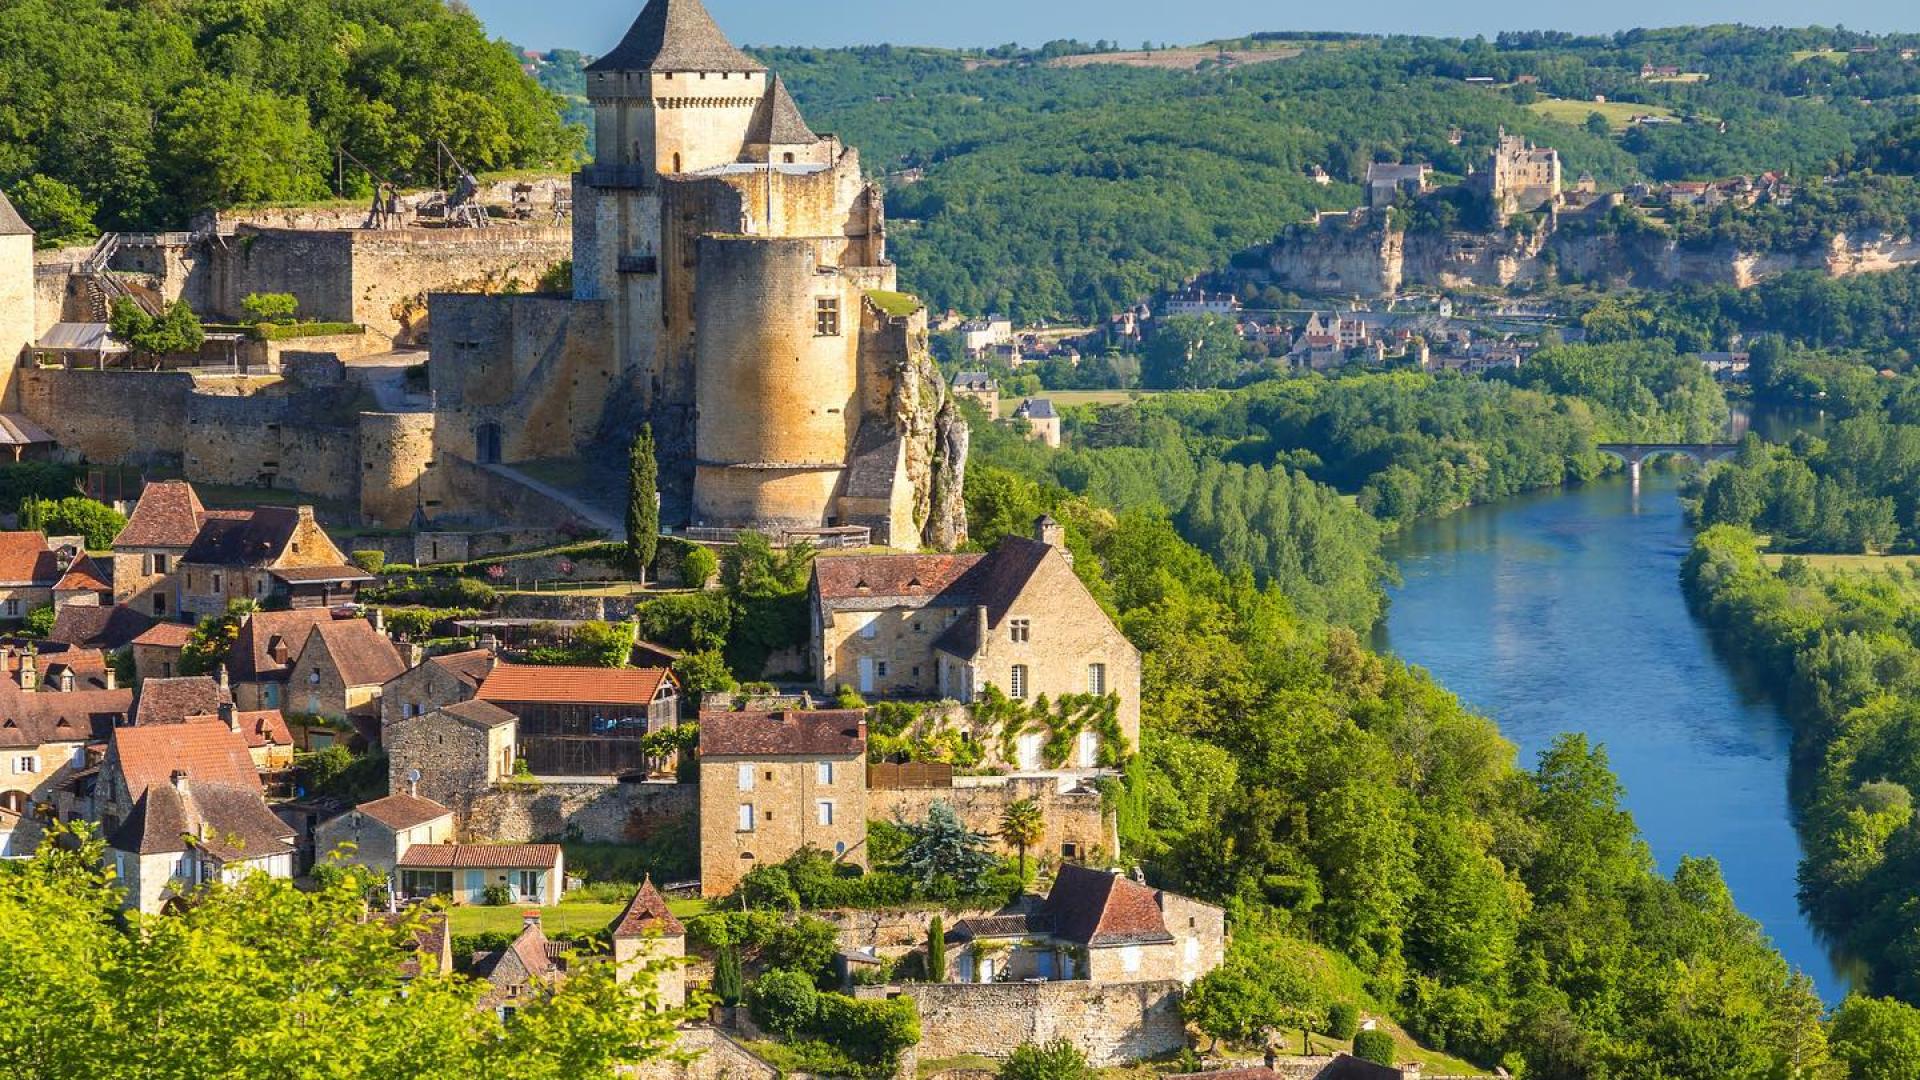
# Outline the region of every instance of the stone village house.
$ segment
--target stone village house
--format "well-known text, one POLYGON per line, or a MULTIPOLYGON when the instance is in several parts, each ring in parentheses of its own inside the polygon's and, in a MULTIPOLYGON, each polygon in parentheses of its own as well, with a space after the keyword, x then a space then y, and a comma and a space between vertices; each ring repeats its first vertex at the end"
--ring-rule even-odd
MULTIPOLYGON (((288 676, 285 712, 363 727, 362 736, 368 743, 377 740, 380 714, 379 700, 385 684, 405 672, 408 666, 391 640, 371 620, 355 619, 321 621, 311 627, 288 676)), ((321 725, 304 724, 304 749, 321 750, 333 744, 339 736, 321 725)))
MULTIPOLYGON (((1030 702, 1043 694, 1052 702, 1071 695, 1114 695, 1123 755, 1138 746, 1140 718, 1140 655, 1074 573, 1061 526, 1045 516, 1036 522, 1035 539, 1009 537, 990 554, 835 556, 818 558, 810 588, 812 650, 818 683, 828 694, 850 686, 864 695, 973 702, 990 685, 1015 701, 1030 702)), ((1013 766, 1026 771, 1041 767, 1045 732, 1020 735, 1013 766)), ((1082 731, 1069 764, 1091 769, 1102 760, 1098 732, 1082 731)))
POLYGON ((391 875, 400 859, 414 844, 446 844, 455 840, 454 812, 437 802, 404 792, 363 803, 316 826, 314 833, 315 853, 320 860, 337 853, 343 860, 391 875))
POLYGON ((755 866, 777 864, 806 847, 816 848, 848 863, 865 867, 868 800, 865 763, 867 736, 864 710, 837 711, 703 713, 699 735, 701 879, 703 896, 725 896, 755 866))
POLYGON ((645 736, 677 725, 680 711, 679 682, 668 668, 597 668, 521 665, 500 662, 492 666, 476 693, 477 699, 497 706, 517 716, 519 753, 535 776, 615 776, 646 773, 653 767, 643 750, 645 736))
POLYGON ((496 785, 513 777, 517 750, 517 717, 487 701, 467 700, 387 721, 380 736, 389 760, 389 791, 410 792, 452 809, 457 824, 463 826, 476 800, 496 785))

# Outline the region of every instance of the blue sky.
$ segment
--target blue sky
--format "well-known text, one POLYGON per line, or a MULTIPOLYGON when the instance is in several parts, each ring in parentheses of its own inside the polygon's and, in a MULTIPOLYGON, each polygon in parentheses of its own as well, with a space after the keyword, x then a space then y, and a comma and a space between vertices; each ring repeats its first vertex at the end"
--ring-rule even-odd
MULTIPOLYGON (((1260 30, 1311 29, 1465 35, 1511 29, 1560 29, 1587 33, 1645 26, 1735 21, 1763 25, 1837 24, 1872 31, 1920 31, 1920 8, 1911 0, 1629 0, 1576 4, 1515 0, 1375 0, 1364 5, 1285 3, 1268 0, 1202 0, 1183 4, 1157 0, 980 0, 902 3, 896 0, 705 0, 721 25, 738 44, 836 45, 880 43, 986 46, 1012 41, 1033 45, 1055 38, 1112 39, 1134 48, 1144 40, 1184 43, 1260 30)), ((616 43, 644 0, 582 0, 546 5, 523 0, 466 0, 495 33, 531 47, 568 47, 601 53, 616 43)))

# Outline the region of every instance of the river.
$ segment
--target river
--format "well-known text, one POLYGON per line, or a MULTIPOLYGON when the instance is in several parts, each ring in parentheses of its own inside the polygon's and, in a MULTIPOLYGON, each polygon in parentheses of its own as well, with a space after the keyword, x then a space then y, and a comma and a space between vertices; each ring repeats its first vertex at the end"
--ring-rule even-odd
POLYGON ((1625 800, 1665 873, 1685 855, 1716 857, 1740 909, 1759 921, 1789 961, 1813 978, 1824 1000, 1836 1002, 1848 982, 1797 907, 1796 873, 1800 852, 1788 798, 1789 726, 1774 704, 1719 660, 1705 631, 1690 617, 1677 577, 1690 542, 1674 473, 1650 470, 1638 496, 1618 477, 1578 488, 1523 497, 1415 524, 1395 539, 1387 551, 1404 576, 1375 644, 1426 670, 1498 725, 1529 766, 1558 734, 1578 731, 1604 746, 1626 790, 1625 800))

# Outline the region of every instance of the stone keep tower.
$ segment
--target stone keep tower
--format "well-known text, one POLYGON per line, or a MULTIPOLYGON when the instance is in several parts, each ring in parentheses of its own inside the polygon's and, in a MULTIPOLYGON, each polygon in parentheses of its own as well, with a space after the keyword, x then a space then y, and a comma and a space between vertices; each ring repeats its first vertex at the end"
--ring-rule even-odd
POLYGON ((663 488, 693 526, 777 530, 865 524, 885 544, 950 547, 965 536, 958 489, 965 456, 965 431, 926 348, 925 312, 894 294, 895 268, 886 258, 882 194, 862 175, 857 152, 811 131, 781 80, 729 43, 698 0, 650 0, 620 45, 588 69, 588 95, 595 107, 599 160, 575 178, 575 300, 608 306, 619 377, 614 393, 654 426, 661 448, 663 488))
POLYGON ((34 233, 0 192, 0 412, 18 411, 18 392, 15 383, 16 368, 25 350, 32 345, 36 337, 34 270, 34 233))

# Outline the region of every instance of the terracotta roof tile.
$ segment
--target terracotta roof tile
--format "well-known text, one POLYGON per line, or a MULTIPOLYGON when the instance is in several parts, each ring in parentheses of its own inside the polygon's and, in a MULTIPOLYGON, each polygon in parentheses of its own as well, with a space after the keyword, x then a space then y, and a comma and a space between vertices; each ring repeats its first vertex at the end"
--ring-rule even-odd
POLYGON ((244 621, 226 658, 231 680, 252 682, 284 677, 291 669, 308 639, 313 626, 334 620, 333 612, 325 609, 302 609, 276 612, 255 612, 244 621), (285 659, 276 659, 275 652, 281 651, 285 659))
POLYGON ((1164 942, 1175 940, 1167 930, 1156 891, 1118 875, 1069 864, 1061 866, 1044 907, 1055 923, 1057 936, 1087 946, 1103 946, 1164 942))
POLYGON ((0 688, 0 747, 24 747, 63 742, 85 742, 106 738, 116 725, 123 723, 132 706, 132 690, 80 690, 70 693, 27 693, 12 687, 0 688))
POLYGON ((967 573, 987 557, 977 554, 933 555, 912 555, 824 556, 815 560, 815 583, 821 598, 833 606, 835 601, 861 601, 875 607, 896 606, 888 601, 899 598, 967 606, 973 602, 967 573))
POLYGON ((141 646, 182 649, 192 637, 194 627, 180 623, 163 622, 155 624, 133 639, 132 644, 141 646))
POLYGON ((645 937, 656 933, 664 937, 684 936, 685 928, 671 912, 664 899, 648 877, 641 886, 623 913, 610 929, 612 939, 645 937))
POLYGON ((444 844, 440 845, 412 845, 395 865, 409 869, 522 869, 551 870, 561 858, 561 847, 554 844, 444 844))
POLYGON ((496 665, 479 688, 478 698, 483 701, 506 704, 579 704, 645 708, 651 704, 663 684, 673 678, 667 668, 627 668, 617 669, 501 664, 496 665))
POLYGON ((216 721, 118 728, 111 732, 109 760, 115 762, 130 795, 136 798, 152 784, 169 784, 175 770, 185 771, 193 781, 260 789, 258 773, 244 739, 216 721))
POLYGON ((223 690, 210 676, 189 676, 173 678, 147 679, 141 683, 133 721, 136 726, 182 723, 192 716, 217 714, 221 705, 232 703, 231 693, 223 690))
POLYGON ((300 521, 299 510, 289 507, 259 507, 247 512, 210 514, 204 515, 196 537, 183 557, 184 561, 211 566, 266 566, 280 556, 291 540, 300 521))
POLYGON ((109 592, 113 586, 107 582, 99 565, 89 556, 82 554, 73 561, 54 587, 58 592, 109 592))
POLYGON ((492 650, 476 649, 458 653, 446 654, 428 659, 426 663, 439 668, 467 685, 477 688, 483 683, 496 663, 496 658, 492 650))
POLYGON ((61 577, 55 553, 49 547, 45 535, 36 531, 0 532, 0 585, 52 587, 61 577))
MULTIPOLYGON (((250 749, 294 745, 292 736, 281 709, 250 711, 246 710, 236 711, 234 715, 241 736, 250 749)), ((187 717, 185 722, 190 723, 214 722, 224 724, 217 713, 187 717)))
POLYGON ((832 710, 813 712, 705 712, 700 717, 699 752, 702 757, 735 756, 863 756, 866 750, 865 712, 861 710, 832 710))
POLYGON ((327 655, 331 657, 344 683, 349 686, 381 686, 406 670, 406 665, 392 641, 364 619, 317 622, 311 629, 305 649, 323 643, 327 655))
POLYGON ((85 605, 67 605, 59 609, 49 640, 75 646, 95 646, 107 649, 117 649, 127 644, 156 623, 152 618, 123 605, 108 607, 85 605))
POLYGON ((188 548, 194 543, 206 512, 192 486, 184 482, 170 481, 147 484, 136 504, 127 524, 114 540, 115 549, 142 548, 188 548))
POLYGON ((432 800, 401 793, 360 804, 353 809, 396 831, 407 829, 450 815, 452 811, 447 807, 432 800))

